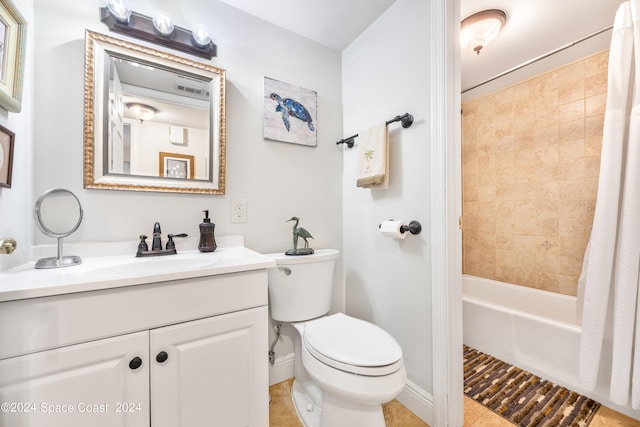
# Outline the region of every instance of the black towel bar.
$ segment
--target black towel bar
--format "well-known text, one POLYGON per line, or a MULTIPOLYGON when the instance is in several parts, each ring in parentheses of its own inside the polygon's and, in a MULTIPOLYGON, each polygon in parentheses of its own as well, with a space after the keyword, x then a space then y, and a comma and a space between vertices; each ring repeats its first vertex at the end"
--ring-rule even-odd
MULTIPOLYGON (((406 113, 402 115, 398 115, 392 119, 385 122, 387 126, 388 125, 395 122, 400 121, 403 128, 407 128, 411 126, 414 120, 412 114, 406 113)), ((347 148, 353 148, 354 144, 354 139, 360 135, 356 134, 354 135, 336 142, 336 145, 342 144, 346 144, 347 148)))

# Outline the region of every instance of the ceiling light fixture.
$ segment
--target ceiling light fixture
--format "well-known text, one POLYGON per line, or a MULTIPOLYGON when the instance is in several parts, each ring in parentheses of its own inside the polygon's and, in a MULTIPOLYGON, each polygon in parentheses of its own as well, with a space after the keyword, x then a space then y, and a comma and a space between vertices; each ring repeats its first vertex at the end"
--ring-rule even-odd
POLYGON ((139 103, 127 103, 126 105, 129 110, 142 124, 144 120, 151 120, 158 111, 157 109, 148 105, 139 103))
POLYGON ((506 14, 501 10, 495 9, 491 9, 475 13, 461 21, 461 30, 460 39, 462 48, 474 51, 479 55, 480 51, 490 43, 498 34, 506 22, 506 14))

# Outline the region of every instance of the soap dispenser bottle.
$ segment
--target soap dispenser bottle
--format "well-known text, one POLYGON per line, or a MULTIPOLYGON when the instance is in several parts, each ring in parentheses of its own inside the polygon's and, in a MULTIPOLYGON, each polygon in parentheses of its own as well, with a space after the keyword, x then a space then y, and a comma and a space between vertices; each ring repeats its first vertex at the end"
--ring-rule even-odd
POLYGON ((214 232, 215 228, 215 224, 211 223, 208 210, 204 210, 205 216, 202 223, 199 225, 200 233, 200 238, 198 246, 198 250, 201 252, 213 252, 217 247, 215 240, 214 232))

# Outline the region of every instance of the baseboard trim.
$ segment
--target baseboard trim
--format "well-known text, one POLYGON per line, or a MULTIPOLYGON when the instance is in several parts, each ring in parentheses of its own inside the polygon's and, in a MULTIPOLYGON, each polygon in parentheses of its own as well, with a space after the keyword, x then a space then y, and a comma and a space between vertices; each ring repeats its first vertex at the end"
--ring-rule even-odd
POLYGON ((274 364, 269 366, 269 386, 285 381, 294 376, 294 371, 295 353, 291 353, 276 359, 274 364))
POLYGON ((434 413, 433 400, 433 396, 412 382, 408 380, 403 390, 396 399, 426 423, 433 426, 433 417, 434 413))

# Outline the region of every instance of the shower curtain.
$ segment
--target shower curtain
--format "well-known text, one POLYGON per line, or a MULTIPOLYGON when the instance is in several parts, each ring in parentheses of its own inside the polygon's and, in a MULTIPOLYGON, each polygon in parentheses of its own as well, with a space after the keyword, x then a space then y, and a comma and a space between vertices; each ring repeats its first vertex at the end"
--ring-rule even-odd
POLYGON ((611 362, 602 363, 603 370, 611 369, 610 398, 614 403, 640 409, 640 351, 634 352, 635 343, 640 343, 640 313, 638 305, 638 294, 640 261, 640 78, 637 74, 640 70, 640 0, 631 0, 620 5, 615 18, 609 57, 607 102, 604 123, 600 173, 592 232, 585 256, 580 282, 580 295, 583 299, 579 370, 581 386, 593 391, 598 379, 603 347, 611 346, 611 362))

